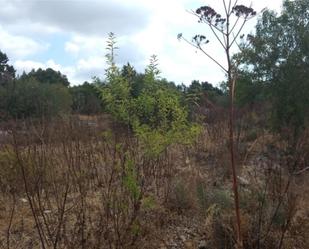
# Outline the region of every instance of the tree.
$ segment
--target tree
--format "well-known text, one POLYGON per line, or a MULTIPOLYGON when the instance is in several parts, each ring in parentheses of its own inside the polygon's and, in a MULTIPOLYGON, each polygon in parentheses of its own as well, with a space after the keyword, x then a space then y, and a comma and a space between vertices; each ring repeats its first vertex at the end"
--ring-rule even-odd
POLYGON ((43 84, 31 78, 30 79, 24 80, 19 79, 9 84, 9 86, 0 91, 0 95, 1 99, 0 104, 0 109, 4 119, 13 118, 50 118, 56 115, 68 114, 71 110, 71 97, 67 88, 60 84, 43 84))
POLYGON ((32 78, 41 83, 48 84, 61 84, 66 87, 67 87, 71 84, 70 83, 65 75, 58 71, 56 71, 50 68, 48 68, 45 70, 44 70, 40 68, 36 70, 33 70, 27 74, 24 73, 21 77, 22 80, 26 80, 30 78, 32 78))
POLYGON ((6 119, 7 115, 7 111, 8 107, 11 103, 12 98, 11 97, 13 93, 14 89, 15 71, 14 67, 8 64, 9 60, 6 54, 0 51, 0 120, 2 119, 6 119))
POLYGON ((29 74, 24 73, 20 78, 15 79, 15 72, 13 67, 7 65, 8 60, 6 55, 0 54, 1 59, 0 68, 5 74, 6 76, 9 75, 9 83, 0 85, 0 113, 3 119, 14 118, 42 117, 49 118, 53 116, 69 113, 71 110, 72 99, 68 87, 69 83, 65 75, 62 74, 51 69, 44 70, 40 69, 36 70, 32 70, 29 74))
POLYGON ((107 48, 108 52, 106 55, 106 59, 108 67, 105 71, 106 80, 101 88, 101 97, 103 101, 103 104, 107 112, 108 112, 119 122, 126 125, 130 125, 132 116, 130 112, 130 85, 128 79, 122 76, 120 71, 115 62, 115 53, 118 48, 116 46, 116 38, 113 33, 109 33, 109 37, 107 43, 107 48))
POLYGON ((252 8, 241 5, 237 5, 237 0, 234 1, 230 0, 223 0, 223 4, 225 13, 222 15, 218 13, 212 8, 209 6, 203 6, 191 13, 198 18, 199 23, 205 23, 212 32, 219 45, 225 53, 226 57, 226 65, 222 64, 207 51, 203 47, 210 42, 204 34, 198 34, 193 37, 192 41, 188 40, 182 34, 178 34, 178 38, 183 40, 200 51, 224 71, 227 77, 230 102, 229 129, 230 155, 231 155, 231 165, 233 177, 233 187, 237 228, 237 247, 242 248, 243 246, 241 231, 241 223, 239 209, 239 204, 237 178, 235 161, 234 138, 234 96, 238 67, 237 62, 232 60, 231 50, 233 45, 237 44, 237 38, 239 37, 242 30, 247 21, 256 15, 256 13, 252 8))
POLYGON ((151 57, 150 62, 141 78, 136 78, 129 72, 133 72, 132 68, 125 67, 124 70, 119 70, 114 60, 115 56, 116 43, 114 35, 109 34, 107 61, 109 66, 106 72, 106 78, 105 82, 100 89, 105 109, 120 123, 126 125, 140 140, 144 147, 145 153, 150 156, 157 156, 171 144, 176 143, 186 143, 196 135, 198 131, 198 127, 188 124, 186 107, 181 104, 181 94, 175 85, 159 77, 159 71, 157 67, 157 59, 155 55, 151 57))
POLYGON ((214 101, 215 103, 218 97, 223 95, 224 94, 222 90, 218 88, 207 82, 200 82, 196 80, 193 80, 190 85, 186 88, 185 93, 187 97, 188 100, 194 102, 192 103, 199 106, 204 105, 213 105, 214 101))
POLYGON ((252 78, 250 74, 246 72, 239 72, 238 76, 237 87, 236 91, 235 92, 235 103, 238 107, 242 108, 243 107, 248 107, 252 112, 256 106, 262 106, 266 104, 266 87, 258 82, 252 78))
POLYGON ((191 119, 200 121, 204 119, 202 114, 211 109, 213 109, 219 105, 222 105, 222 101, 225 97, 223 91, 218 88, 207 82, 200 82, 194 79, 189 86, 182 90, 184 94, 185 101, 189 108, 189 114, 191 119))
POLYGON ((179 123, 184 123, 186 119, 186 112, 184 107, 180 106, 180 95, 179 93, 168 88, 169 86, 165 81, 158 78, 160 73, 157 67, 157 60, 156 56, 152 56, 149 64, 145 71, 145 80, 144 87, 140 95, 135 99, 134 104, 137 111, 136 113, 138 125, 146 125, 150 127, 150 129, 157 129, 165 131, 171 129, 179 123))
POLYGON ((15 71, 14 67, 8 64, 9 59, 8 58, 6 54, 0 51, 0 86, 3 85, 9 81, 12 81, 15 77, 15 71))
POLYGON ((286 134, 286 129, 290 130, 289 134, 292 134, 292 140, 296 141, 300 135, 305 126, 309 116, 309 103, 308 99, 309 91, 309 74, 308 70, 309 62, 309 5, 308 1, 300 0, 290 1, 284 0, 282 13, 278 15, 271 11, 265 11, 262 17, 257 24, 255 35, 248 36, 249 45, 243 47, 243 51, 238 56, 242 63, 242 68, 245 74, 247 74, 258 87, 265 89, 264 98, 272 104, 272 120, 273 128, 286 134))
POLYGON ((68 114, 71 110, 71 97, 67 88, 60 84, 54 84, 50 85, 41 83, 33 79, 22 80, 20 79, 15 82, 14 90, 13 93, 8 100, 7 108, 6 109, 10 117, 17 118, 28 118, 32 117, 37 118, 42 118, 40 117, 49 118, 57 115, 68 114))
POLYGON ((84 81, 84 85, 74 86, 69 89, 72 96, 72 111, 75 113, 90 115, 93 114, 97 114, 101 112, 102 108, 101 101, 99 93, 97 89, 94 85, 84 81))

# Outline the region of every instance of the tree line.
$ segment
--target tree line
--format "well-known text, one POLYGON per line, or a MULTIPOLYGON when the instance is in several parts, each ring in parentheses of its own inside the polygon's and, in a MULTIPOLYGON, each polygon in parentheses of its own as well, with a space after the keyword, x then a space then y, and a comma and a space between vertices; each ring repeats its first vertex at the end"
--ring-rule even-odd
MULTIPOLYGON (((1 120, 28 118, 50 117, 67 114, 76 114, 95 115, 106 111, 108 112, 109 107, 102 94, 102 90, 107 89, 111 83, 111 78, 101 79, 94 77, 92 82, 85 82, 80 85, 72 86, 68 80, 67 76, 50 68, 44 69, 34 69, 27 73, 23 72, 22 75, 16 75, 16 71, 10 63, 6 54, 0 51, 0 114, 1 120)), ((223 91, 207 82, 201 82, 193 80, 191 86, 178 85, 165 79, 160 78, 154 83, 149 83, 149 73, 158 74, 160 72, 153 72, 150 70, 157 70, 154 64, 148 66, 144 73, 138 73, 129 62, 118 69, 117 75, 127 82, 130 89, 125 98, 136 98, 142 95, 145 101, 145 88, 158 87, 170 96, 177 95, 177 100, 182 107, 190 110, 204 101, 202 95, 207 93, 211 100, 223 95, 223 91)), ((121 94, 122 89, 116 89, 121 85, 117 84, 111 90, 115 94, 121 94)), ((149 119, 154 113, 145 113, 145 119, 149 119)), ((148 90, 149 95, 152 88, 148 90)))
MULTIPOLYGON (((97 114, 105 111, 111 113, 121 122, 128 124, 137 122, 141 125, 151 123, 150 127, 154 128, 161 125, 172 126, 171 120, 176 117, 192 121, 200 121, 200 117, 208 113, 215 108, 226 108, 228 103, 227 82, 223 82, 220 87, 215 87, 206 81, 200 82, 195 80, 188 86, 176 84, 160 77, 156 57, 152 58, 144 73, 138 73, 130 63, 119 68, 116 67, 114 51, 107 58, 110 67, 106 71, 106 78, 102 80, 95 77, 91 83, 87 82, 77 86, 71 86, 66 76, 61 73, 49 68, 45 70, 39 69, 17 76, 14 67, 9 64, 9 60, 5 53, 0 52, 0 119, 36 117, 44 116, 49 117, 57 115, 72 113, 87 114, 97 114), (124 109, 133 98, 130 111, 124 109), (186 112, 182 118, 180 112, 186 112), (165 108, 166 113, 159 113, 165 108), (165 103, 171 107, 161 106, 165 103), (136 121, 129 120, 134 117, 136 121)), ((265 120, 268 127, 280 132, 290 129, 295 137, 299 136, 308 122, 309 110, 309 69, 309 51, 308 2, 301 0, 295 1, 284 1, 282 11, 279 15, 268 9, 259 17, 254 33, 242 38, 239 44, 240 52, 233 56, 233 61, 239 63, 237 87, 235 93, 236 108, 240 110, 245 109, 255 112, 264 112, 265 120)), ((112 49, 115 36, 108 45, 112 49)))

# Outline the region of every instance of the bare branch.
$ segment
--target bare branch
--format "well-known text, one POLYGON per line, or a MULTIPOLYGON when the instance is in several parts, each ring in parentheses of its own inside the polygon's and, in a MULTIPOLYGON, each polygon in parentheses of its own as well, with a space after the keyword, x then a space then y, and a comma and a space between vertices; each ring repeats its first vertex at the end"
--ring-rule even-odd
POLYGON ((240 34, 244 26, 248 19, 244 19, 244 20, 236 35, 235 34, 234 38, 230 44, 229 48, 232 47, 233 44, 236 40, 240 34))
POLYGON ((238 17, 233 26, 230 30, 228 34, 229 35, 232 33, 236 26, 240 18, 241 17, 238 17))
MULTIPOLYGON (((236 39, 235 42, 235 43, 240 51, 242 52, 243 50, 240 45, 237 41, 236 39)), ((235 39, 235 36, 234 37, 235 39)))
MULTIPOLYGON (((228 13, 229 16, 231 12, 231 8, 232 0, 229 0, 228 13)), ((225 0, 224 3, 225 5, 225 0)))
MULTIPOLYGON (((211 30, 215 36, 216 38, 219 42, 223 48, 224 49, 226 49, 227 46, 223 44, 223 43, 220 38, 219 38, 217 34, 213 28, 212 25, 209 25, 209 26, 211 30)), ((222 32, 220 33, 223 33, 223 37, 224 37, 224 33, 222 32)))
MULTIPOLYGON (((224 7, 226 15, 227 17, 229 14, 229 12, 225 2, 225 0, 222 0, 223 2, 224 7)), ((230 0, 230 4, 231 2, 231 0, 230 0)), ((229 5, 229 7, 230 7, 230 6, 229 5)))
POLYGON ((309 170, 309 166, 301 170, 294 173, 292 174, 296 175, 299 175, 309 170))
POLYGON ((227 47, 227 39, 225 33, 222 33, 223 41, 225 46, 225 50, 227 47))
POLYGON ((199 45, 197 45, 191 42, 185 38, 183 37, 180 38, 182 39, 190 45, 198 49, 214 62, 226 73, 228 73, 228 71, 224 68, 225 67, 221 64, 210 55, 199 45))
POLYGON ((238 0, 236 0, 234 3, 233 7, 232 8, 231 10, 230 8, 230 11, 236 6, 238 2, 238 0))
MULTIPOLYGON (((213 27, 215 29, 221 33, 224 33, 222 34, 226 35, 228 34, 223 31, 225 30, 220 29, 216 26, 214 25, 210 22, 201 20, 200 22, 201 22, 213 27)), ((198 14, 197 14, 192 10, 187 12, 189 13, 199 18, 200 18, 198 14)))
POLYGON ((206 52, 205 51, 204 49, 199 46, 198 47, 200 50, 201 51, 208 57, 213 61, 226 73, 228 73, 228 71, 223 67, 225 66, 223 66, 218 62, 211 56, 206 52))
MULTIPOLYGON (((224 49, 226 49, 227 45, 225 39, 226 33, 222 30, 218 28, 218 27, 214 25, 211 22, 205 21, 202 22, 205 23, 208 25, 215 36, 216 38, 219 42, 223 48, 224 49), (222 35, 223 33, 223 38, 224 42, 222 42, 222 41, 217 34, 215 30, 219 31, 222 35)), ((188 12, 198 17, 199 19, 199 15, 195 13, 195 12, 191 10, 192 11, 188 12)))

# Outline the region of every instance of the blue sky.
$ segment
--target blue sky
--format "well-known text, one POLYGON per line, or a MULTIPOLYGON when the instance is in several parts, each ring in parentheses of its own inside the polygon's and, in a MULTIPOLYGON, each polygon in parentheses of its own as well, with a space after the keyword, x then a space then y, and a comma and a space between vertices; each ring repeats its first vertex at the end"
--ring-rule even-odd
MULTIPOLYGON (((139 71, 143 71, 151 55, 156 54, 159 59, 159 67, 164 77, 179 84, 183 83, 188 84, 194 79, 211 82, 217 84, 224 79, 224 74, 209 60, 193 48, 184 43, 177 40, 177 34, 181 32, 189 38, 198 33, 207 33, 207 27, 197 23, 196 18, 187 12, 207 4, 220 11, 222 2, 218 0, 147 0, 115 0, 111 1, 105 0, 0 0, 1 7, 0 12, 0 50, 8 54, 11 62, 20 74, 23 70, 29 72, 32 68, 45 68, 50 67, 67 75, 72 84, 80 84, 94 76, 103 77, 106 66, 105 57, 106 37, 109 32, 114 32, 117 36, 119 50, 117 61, 119 65, 129 62, 139 71)), ((281 0, 268 1, 264 0, 240 1, 240 4, 250 5, 258 11, 266 7, 280 12, 281 0)), ((209 46, 208 50, 217 58, 224 60, 222 53, 214 41, 209 46)), ((251 20, 244 32, 248 33, 253 30, 256 20, 251 20)))

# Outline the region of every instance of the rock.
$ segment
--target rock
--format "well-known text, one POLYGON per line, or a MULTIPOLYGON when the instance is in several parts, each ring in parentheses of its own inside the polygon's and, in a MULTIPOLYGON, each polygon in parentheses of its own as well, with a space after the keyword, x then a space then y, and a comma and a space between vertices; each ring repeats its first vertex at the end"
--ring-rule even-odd
POLYGON ((184 249, 194 249, 197 247, 195 247, 193 242, 191 241, 186 241, 184 244, 184 249))
POLYGON ((199 242, 198 249, 207 249, 207 244, 205 240, 202 240, 199 242))
POLYGON ((24 203, 27 203, 29 201, 25 198, 20 198, 20 201, 24 203))
POLYGON ((249 185, 249 180, 246 179, 246 178, 239 176, 237 177, 240 185, 245 186, 249 185))
POLYGON ((189 236, 194 237, 195 235, 193 230, 186 228, 185 227, 184 232, 189 236))
POLYGON ((175 247, 177 248, 178 244, 176 242, 172 241, 168 243, 168 246, 172 248, 176 248, 175 247))
POLYGON ((180 235, 180 238, 182 242, 185 242, 187 240, 186 236, 182 235, 180 235))
POLYGON ((163 243, 161 243, 159 247, 159 249, 167 249, 166 245, 163 243))
POLYGON ((159 249, 167 249, 167 247, 166 246, 162 244, 162 245, 159 246, 159 249))

